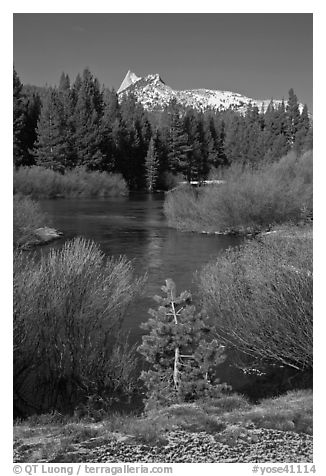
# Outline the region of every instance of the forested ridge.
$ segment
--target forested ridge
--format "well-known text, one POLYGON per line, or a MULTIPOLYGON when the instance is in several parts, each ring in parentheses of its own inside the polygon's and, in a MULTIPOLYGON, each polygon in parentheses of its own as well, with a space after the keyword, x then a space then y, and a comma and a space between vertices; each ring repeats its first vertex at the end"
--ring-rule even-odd
POLYGON ((312 122, 306 104, 301 111, 295 92, 290 88, 288 100, 277 106, 271 101, 265 110, 259 110, 256 106, 250 105, 244 116, 231 109, 224 111, 207 110, 202 113, 192 109, 181 109, 174 100, 161 112, 147 112, 131 93, 118 98, 115 91, 101 86, 97 78, 87 68, 72 82, 67 74, 62 73, 58 86, 41 88, 22 84, 14 68, 13 89, 14 163, 15 167, 37 165, 63 173, 67 170, 82 167, 90 171, 121 173, 127 182, 129 188, 135 190, 146 189, 150 191, 169 188, 176 182, 176 177, 188 180, 202 180, 207 178, 212 169, 228 166, 237 163, 255 166, 263 162, 272 162, 287 154, 292 148, 297 154, 312 149, 312 122))

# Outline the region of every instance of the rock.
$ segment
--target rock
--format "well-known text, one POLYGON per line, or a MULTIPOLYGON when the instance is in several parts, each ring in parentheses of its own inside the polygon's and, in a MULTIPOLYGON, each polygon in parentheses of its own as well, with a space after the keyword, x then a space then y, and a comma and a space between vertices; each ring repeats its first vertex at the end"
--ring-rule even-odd
POLYGON ((33 233, 33 238, 22 245, 21 248, 25 250, 29 250, 35 246, 46 244, 54 240, 61 238, 63 235, 63 233, 56 230, 56 229, 48 227, 40 227, 42 228, 37 228, 33 233))
POLYGON ((107 441, 105 437, 101 436, 97 437, 94 437, 81 443, 80 446, 84 448, 95 448, 104 445, 106 442, 107 441))
POLYGON ((62 232, 58 232, 56 229, 47 227, 43 227, 35 230, 34 233, 39 240, 45 243, 60 238, 63 234, 62 232))
MULTIPOLYGON (((111 463, 139 462, 144 463, 216 463, 220 462, 253 463, 288 463, 312 462, 313 454, 312 436, 304 434, 299 434, 289 431, 255 428, 257 429, 247 429, 248 435, 248 440, 237 439, 232 445, 221 442, 215 440, 214 436, 203 432, 193 433, 182 430, 171 431, 166 434, 167 442, 164 446, 143 444, 138 442, 133 435, 111 434, 112 438, 95 447, 93 443, 100 443, 100 438, 91 438, 88 446, 85 442, 72 446, 69 451, 56 456, 51 462, 60 463, 64 462, 111 463)), ((15 461, 19 461, 20 448, 14 457, 15 461)))
POLYGON ((119 443, 123 443, 129 445, 137 445, 137 441, 135 436, 131 435, 114 434, 114 438, 115 437, 117 442, 119 443))
POLYGON ((63 454, 58 455, 50 461, 48 462, 53 463, 70 463, 81 462, 85 460, 86 459, 87 461, 88 452, 86 449, 80 448, 76 451, 70 451, 63 454))

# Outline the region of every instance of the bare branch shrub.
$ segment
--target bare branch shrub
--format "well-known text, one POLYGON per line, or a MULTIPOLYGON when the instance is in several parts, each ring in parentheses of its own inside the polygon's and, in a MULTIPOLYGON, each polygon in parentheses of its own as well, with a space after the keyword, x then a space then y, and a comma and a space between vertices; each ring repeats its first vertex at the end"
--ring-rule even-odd
POLYGON ((13 240, 14 248, 24 244, 33 238, 33 234, 36 229, 42 227, 48 219, 45 213, 43 213, 38 203, 31 199, 16 193, 13 198, 13 240))
POLYGON ((199 284, 204 308, 210 316, 218 337, 223 343, 260 361, 287 366, 300 370, 312 368, 312 325, 313 313, 312 236, 308 234, 301 236, 295 233, 281 234, 270 234, 260 241, 249 242, 238 249, 230 249, 215 261, 204 268, 199 277, 199 284))
POLYGON ((202 186, 197 193, 189 187, 181 188, 166 195, 164 210, 170 225, 182 230, 231 232, 229 231, 237 231, 243 232, 264 229, 274 225, 286 222, 297 222, 312 214, 313 188, 313 159, 312 150, 298 158, 293 152, 275 163, 262 165, 256 168, 235 164, 225 171, 223 178, 225 182, 223 184, 202 186))
POLYGON ((15 395, 17 399, 41 410, 58 409, 71 410, 86 397, 96 394, 106 398, 110 398, 120 392, 130 392, 135 368, 135 359, 125 345, 117 342, 120 326, 127 307, 140 290, 143 280, 134 278, 131 263, 122 257, 118 259, 106 258, 94 242, 78 238, 65 244, 61 250, 54 250, 38 259, 22 253, 16 253, 14 259, 14 373, 15 395))
POLYGON ((127 185, 121 174, 96 171, 89 171, 82 167, 77 167, 70 170, 66 170, 64 174, 39 166, 34 166, 30 167, 24 167, 14 170, 13 177, 14 193, 19 193, 30 196, 34 198, 51 198, 59 196, 64 197, 105 197, 125 195, 128 193, 127 185))

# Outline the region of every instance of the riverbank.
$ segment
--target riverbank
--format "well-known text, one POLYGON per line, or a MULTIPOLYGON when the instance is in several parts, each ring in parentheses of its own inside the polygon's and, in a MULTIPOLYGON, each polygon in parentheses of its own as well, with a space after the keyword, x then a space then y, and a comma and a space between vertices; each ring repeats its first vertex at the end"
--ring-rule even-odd
POLYGON ((208 185, 194 189, 190 187, 184 187, 169 193, 165 195, 164 211, 170 226, 181 231, 191 231, 203 233, 253 235, 269 230, 284 223, 293 224, 308 222, 312 217, 312 202, 313 192, 312 188, 313 166, 312 152, 308 152, 299 157, 292 153, 273 164, 265 164, 255 168, 232 166, 224 173, 225 182, 217 185, 208 185))
POLYGON ((37 246, 49 243, 62 237, 63 233, 52 227, 48 226, 51 221, 49 217, 42 210, 39 204, 27 197, 18 194, 14 195, 13 204, 13 244, 16 249, 28 250, 37 246))
POLYGON ((45 226, 32 230, 29 239, 20 245, 20 248, 24 250, 29 250, 35 247, 47 244, 51 242, 59 239, 63 237, 63 233, 55 229, 50 227, 45 226))
POLYGON ((77 168, 65 171, 64 174, 38 166, 14 168, 13 177, 13 182, 14 194, 19 193, 36 199, 45 198, 95 197, 111 197, 124 196, 128 194, 128 188, 126 183, 121 174, 110 174, 105 172, 93 171, 88 171, 83 168, 77 168))
POLYGON ((113 415, 98 421, 82 421, 75 418, 58 423, 60 414, 35 417, 14 425, 14 461, 31 463, 50 462, 62 463, 81 462, 103 463, 112 462, 198 463, 221 462, 287 462, 291 463, 312 462, 312 391, 306 390, 289 393, 274 399, 263 400, 259 405, 251 405, 243 397, 235 395, 204 403, 177 405, 141 416, 113 415))

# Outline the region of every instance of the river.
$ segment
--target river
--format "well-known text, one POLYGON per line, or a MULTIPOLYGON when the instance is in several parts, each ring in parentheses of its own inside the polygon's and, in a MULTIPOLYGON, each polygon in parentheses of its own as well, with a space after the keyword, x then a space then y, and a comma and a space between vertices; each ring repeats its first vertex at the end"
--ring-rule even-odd
MULTIPOLYGON (((149 318, 148 309, 152 306, 156 306, 153 296, 160 293, 160 289, 168 277, 175 281, 179 293, 184 290, 192 291, 196 303, 195 273, 224 250, 231 246, 239 245, 242 241, 240 237, 201 234, 189 232, 180 232, 169 227, 163 212, 164 194, 152 194, 132 193, 127 197, 100 199, 73 199, 41 200, 42 209, 48 214, 53 226, 64 233, 64 238, 47 246, 61 247, 64 241, 79 236, 94 240, 105 254, 115 256, 124 255, 133 262, 136 274, 148 276, 143 296, 132 305, 127 313, 124 325, 130 336, 131 343, 139 342, 143 332, 140 328, 140 324, 149 318)), ((239 371, 228 369, 223 365, 223 374, 228 373, 228 381, 242 380, 239 371)))

